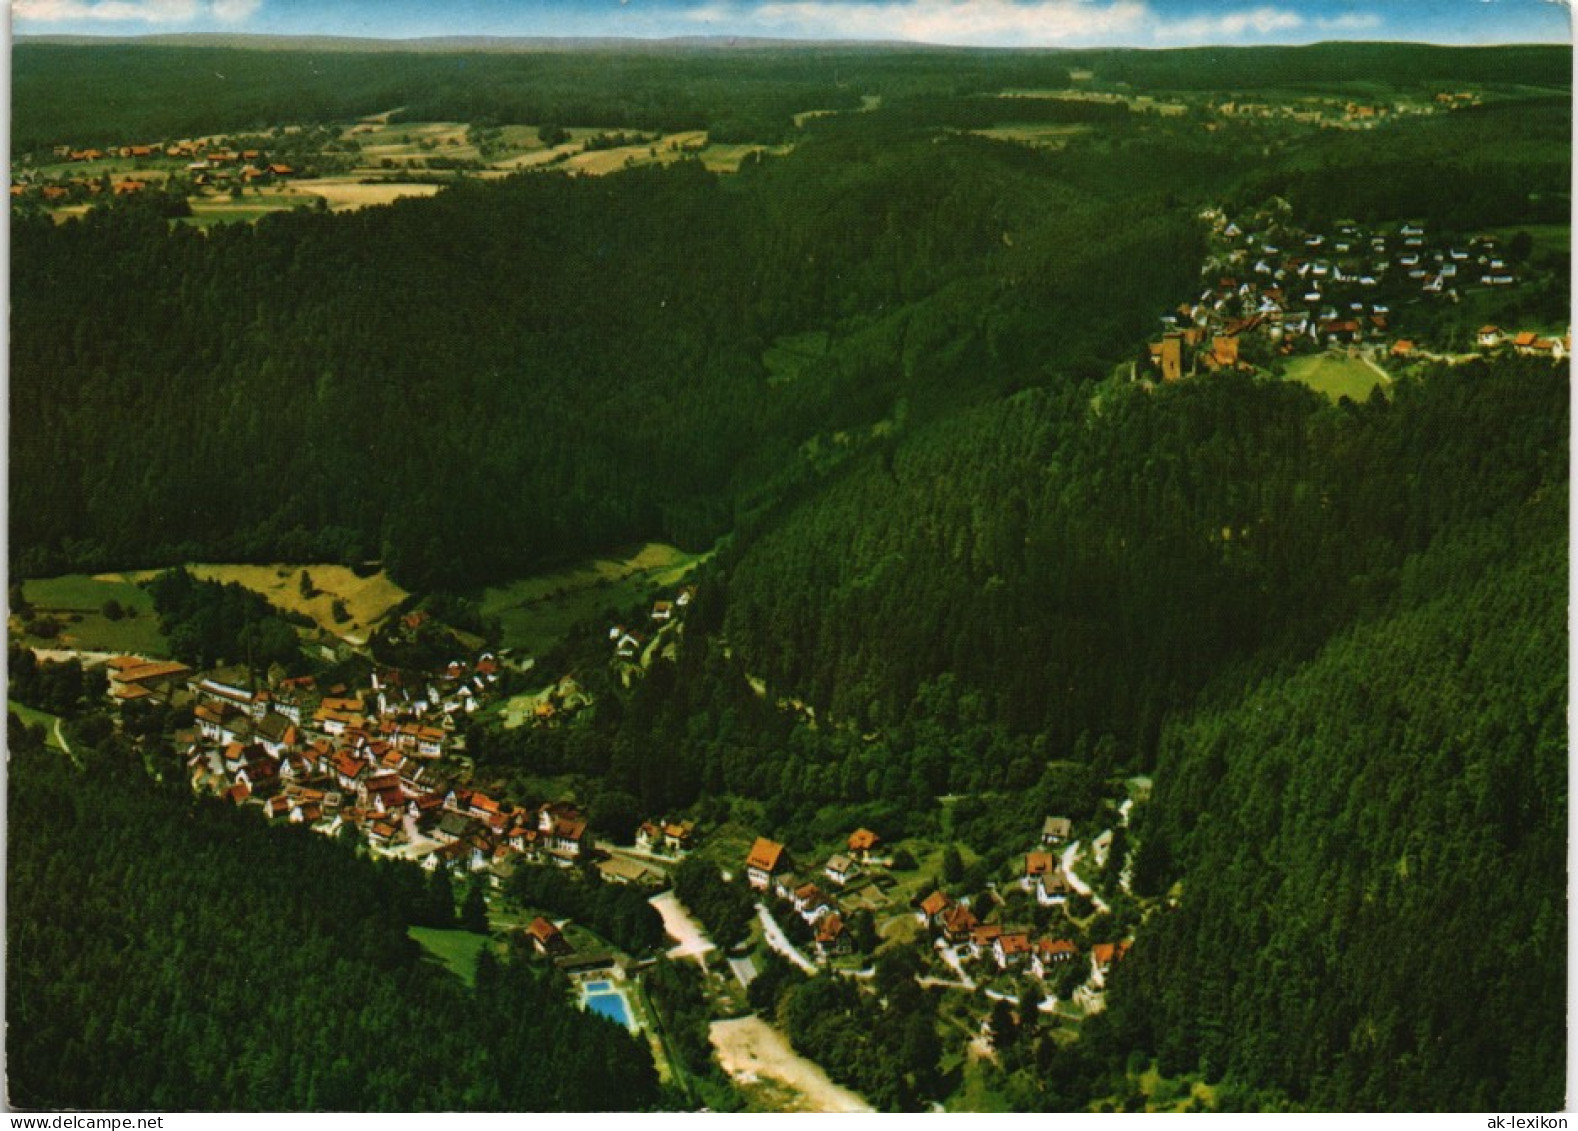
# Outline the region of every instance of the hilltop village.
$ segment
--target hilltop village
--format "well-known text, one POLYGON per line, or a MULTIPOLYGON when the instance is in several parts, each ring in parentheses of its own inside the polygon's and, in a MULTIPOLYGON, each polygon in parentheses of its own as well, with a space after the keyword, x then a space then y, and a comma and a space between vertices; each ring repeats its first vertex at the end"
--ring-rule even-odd
POLYGON ((1233 218, 1219 208, 1201 214, 1209 232, 1210 252, 1202 271, 1202 291, 1160 316, 1162 337, 1151 342, 1133 373, 1171 381, 1216 370, 1268 368, 1277 360, 1334 349, 1372 364, 1434 358, 1451 360, 1506 351, 1559 362, 1571 354, 1571 334, 1547 335, 1528 328, 1481 324, 1470 342, 1452 342, 1442 332, 1398 333, 1399 324, 1434 325, 1434 319, 1420 317, 1417 308, 1461 304, 1469 292, 1513 291, 1525 282, 1527 250, 1491 233, 1447 236, 1413 220, 1375 226, 1342 220, 1329 227, 1306 227, 1293 222, 1285 202, 1274 201, 1246 217, 1233 218))

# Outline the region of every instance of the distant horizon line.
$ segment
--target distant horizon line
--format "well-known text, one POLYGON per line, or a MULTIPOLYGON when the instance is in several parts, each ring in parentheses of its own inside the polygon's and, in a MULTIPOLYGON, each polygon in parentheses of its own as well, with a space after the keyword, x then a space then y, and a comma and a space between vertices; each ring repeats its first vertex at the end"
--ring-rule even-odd
POLYGON ((256 32, 161 32, 145 34, 12 33, 12 42, 70 46, 113 44, 158 46, 191 43, 223 44, 238 41, 267 41, 282 45, 388 47, 486 45, 497 47, 635 45, 807 48, 825 47, 1008 53, 1071 53, 1125 51, 1154 53, 1197 50, 1295 50, 1319 47, 1414 46, 1456 51, 1496 50, 1511 48, 1546 48, 1573 51, 1574 43, 1527 40, 1465 44, 1406 39, 1323 39, 1300 43, 1206 43, 1159 47, 1120 44, 1084 46, 991 46, 908 40, 714 34, 687 34, 667 36, 535 35, 462 34, 412 37, 256 32))

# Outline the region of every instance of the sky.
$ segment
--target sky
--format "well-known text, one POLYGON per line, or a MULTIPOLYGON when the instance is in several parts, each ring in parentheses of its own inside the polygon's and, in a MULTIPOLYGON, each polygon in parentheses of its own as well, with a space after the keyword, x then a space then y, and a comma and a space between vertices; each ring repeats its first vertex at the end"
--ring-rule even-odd
POLYGON ((704 35, 815 39, 893 40, 961 46, 1039 47, 1241 45, 1349 40, 1403 40, 1453 44, 1572 42, 1571 0, 810 0, 12 0, 13 34, 140 35, 197 32, 348 36, 399 39, 439 36, 608 36, 658 38, 704 35))

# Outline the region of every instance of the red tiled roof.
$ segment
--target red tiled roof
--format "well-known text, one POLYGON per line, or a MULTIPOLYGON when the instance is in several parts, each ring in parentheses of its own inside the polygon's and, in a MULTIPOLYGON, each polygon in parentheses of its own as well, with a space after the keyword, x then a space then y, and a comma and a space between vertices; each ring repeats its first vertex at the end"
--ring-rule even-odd
POLYGON ((848 837, 848 848, 854 852, 868 851, 880 842, 880 838, 876 833, 864 828, 859 828, 848 837))
POLYGON ((755 868, 772 874, 778 869, 784 850, 782 845, 765 838, 757 838, 748 855, 746 863, 748 868, 755 868))

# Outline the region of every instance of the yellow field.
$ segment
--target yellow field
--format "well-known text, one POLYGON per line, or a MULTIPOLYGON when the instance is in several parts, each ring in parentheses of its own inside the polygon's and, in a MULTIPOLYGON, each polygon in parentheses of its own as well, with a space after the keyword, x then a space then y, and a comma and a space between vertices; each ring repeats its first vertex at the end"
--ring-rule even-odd
MULTIPOLYGON (((363 579, 346 566, 331 564, 283 565, 232 565, 199 563, 187 567, 196 578, 227 584, 233 582, 264 597, 275 607, 311 617, 322 629, 355 645, 364 644, 377 624, 409 594, 388 578, 383 570, 363 579), (318 592, 311 600, 301 597, 300 574, 305 568, 318 592), (335 598, 344 601, 350 620, 337 623, 332 613, 335 598)), ((152 576, 155 570, 140 573, 101 575, 103 580, 140 581, 152 576)))
POLYGON ((387 204, 405 197, 426 197, 435 195, 445 186, 437 184, 411 183, 391 183, 361 184, 356 177, 345 176, 296 181, 287 192, 294 197, 321 197, 327 200, 331 211, 350 211, 370 206, 387 204))

